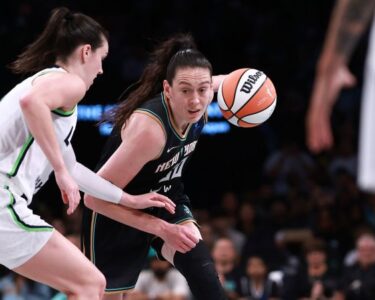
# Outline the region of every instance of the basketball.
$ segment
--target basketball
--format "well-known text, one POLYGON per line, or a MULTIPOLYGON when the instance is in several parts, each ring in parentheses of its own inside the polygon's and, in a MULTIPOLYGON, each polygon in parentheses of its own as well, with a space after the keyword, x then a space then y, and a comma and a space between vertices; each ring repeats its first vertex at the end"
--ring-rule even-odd
POLYGON ((226 120, 239 127, 243 127, 247 128, 259 125, 266 121, 272 114, 275 108, 277 98, 275 88, 271 80, 261 71, 250 68, 242 68, 234 71, 227 75, 220 85, 217 94, 218 100, 218 104, 226 120))

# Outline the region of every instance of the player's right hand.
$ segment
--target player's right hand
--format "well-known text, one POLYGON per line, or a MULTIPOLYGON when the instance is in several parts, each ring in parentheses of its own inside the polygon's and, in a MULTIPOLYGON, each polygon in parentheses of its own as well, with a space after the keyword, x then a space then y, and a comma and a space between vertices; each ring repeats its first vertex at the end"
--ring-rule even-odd
POLYGON ((189 251, 196 246, 199 241, 199 238, 193 234, 190 228, 186 226, 175 224, 168 224, 167 228, 163 232, 160 236, 164 241, 167 245, 179 252, 184 253, 189 251))
POLYGON ((54 172, 55 176, 56 182, 60 190, 63 201, 66 204, 68 204, 67 214, 69 215, 73 213, 79 204, 80 200, 80 195, 78 186, 71 176, 65 168, 62 169, 54 172))
POLYGON ((169 213, 174 214, 175 212, 175 203, 167 197, 163 195, 154 192, 144 194, 140 195, 131 195, 124 192, 119 204, 127 207, 135 209, 143 209, 151 207, 156 207, 165 208, 169 213))

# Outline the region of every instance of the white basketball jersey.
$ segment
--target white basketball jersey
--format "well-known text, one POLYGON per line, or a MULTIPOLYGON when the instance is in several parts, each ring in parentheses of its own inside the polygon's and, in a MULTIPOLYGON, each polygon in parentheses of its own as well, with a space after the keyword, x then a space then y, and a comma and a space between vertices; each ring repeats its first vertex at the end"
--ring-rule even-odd
MULTIPOLYGON (((33 195, 39 190, 48 179, 53 169, 47 158, 31 134, 24 119, 19 103, 21 98, 32 86, 33 80, 37 77, 53 72, 67 72, 61 68, 54 67, 45 69, 26 79, 12 89, 0 102, 0 126, 1 130, 0 137, 0 184, 6 184, 17 189, 16 193, 24 194, 30 204, 33 195)), ((57 109, 51 112, 54 126, 58 141, 63 152, 67 149, 76 126, 77 118, 76 107, 72 111, 68 112, 57 109)))

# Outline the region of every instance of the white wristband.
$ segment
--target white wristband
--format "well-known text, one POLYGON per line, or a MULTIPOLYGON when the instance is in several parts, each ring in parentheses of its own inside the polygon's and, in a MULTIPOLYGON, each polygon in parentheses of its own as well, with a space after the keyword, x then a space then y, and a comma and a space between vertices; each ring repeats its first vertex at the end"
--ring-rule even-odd
POLYGON ((118 204, 120 202, 123 192, 120 188, 111 183, 98 175, 86 167, 81 164, 77 162, 75 168, 71 174, 74 179, 77 183, 81 191, 82 191, 96 198, 104 200, 110 202, 118 204))
POLYGON ((123 191, 118 187, 101 177, 94 172, 89 169, 76 161, 75 155, 72 147, 70 146, 68 150, 64 154, 64 158, 66 166, 69 172, 78 185, 81 191, 90 195, 96 198, 117 204, 119 203, 123 195, 123 191))

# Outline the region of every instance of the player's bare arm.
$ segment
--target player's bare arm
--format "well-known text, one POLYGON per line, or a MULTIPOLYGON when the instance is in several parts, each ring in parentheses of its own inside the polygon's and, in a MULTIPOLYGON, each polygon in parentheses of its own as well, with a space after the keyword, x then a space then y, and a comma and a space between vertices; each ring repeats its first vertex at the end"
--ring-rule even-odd
POLYGON ((349 59, 357 43, 363 32, 367 26, 373 14, 375 5, 375 0, 350 0, 347 4, 343 9, 343 16, 340 23, 338 25, 338 35, 336 45, 335 52, 347 60, 349 59))

